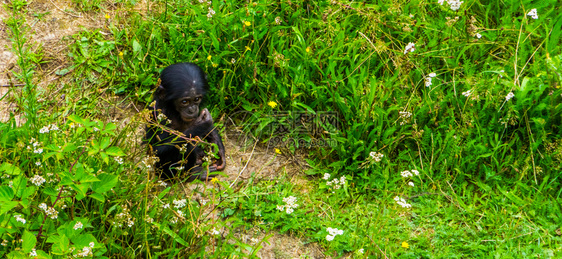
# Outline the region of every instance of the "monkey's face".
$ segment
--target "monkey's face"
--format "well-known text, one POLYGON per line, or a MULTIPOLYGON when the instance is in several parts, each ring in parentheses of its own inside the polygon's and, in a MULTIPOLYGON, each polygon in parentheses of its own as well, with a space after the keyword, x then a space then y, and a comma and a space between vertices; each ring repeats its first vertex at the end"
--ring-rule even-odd
POLYGON ((182 120, 187 123, 191 122, 199 116, 199 106, 202 99, 202 95, 197 95, 193 96, 184 96, 186 97, 176 99, 174 103, 177 111, 180 115, 182 120))

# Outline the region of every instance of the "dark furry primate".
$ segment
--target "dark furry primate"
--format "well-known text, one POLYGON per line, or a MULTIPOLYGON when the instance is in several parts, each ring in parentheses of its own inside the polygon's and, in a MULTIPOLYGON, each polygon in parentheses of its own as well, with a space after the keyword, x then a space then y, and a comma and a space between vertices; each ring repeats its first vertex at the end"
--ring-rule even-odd
POLYGON ((214 126, 213 120, 207 108, 200 110, 200 106, 209 88, 206 75, 198 66, 192 63, 179 63, 167 67, 161 72, 159 85, 154 94, 155 106, 150 108, 152 113, 151 117, 157 124, 149 125, 147 129, 146 140, 155 154, 159 159, 155 166, 163 171, 162 177, 167 179, 177 177, 180 172, 187 172, 188 181, 198 179, 204 180, 213 176, 206 173, 223 170, 226 166, 225 149, 220 136, 214 126), (218 151, 218 158, 207 168, 201 167, 206 153, 196 141, 190 140, 198 138, 207 143, 216 144, 218 151), (172 129, 184 135, 179 136, 168 129, 172 129))

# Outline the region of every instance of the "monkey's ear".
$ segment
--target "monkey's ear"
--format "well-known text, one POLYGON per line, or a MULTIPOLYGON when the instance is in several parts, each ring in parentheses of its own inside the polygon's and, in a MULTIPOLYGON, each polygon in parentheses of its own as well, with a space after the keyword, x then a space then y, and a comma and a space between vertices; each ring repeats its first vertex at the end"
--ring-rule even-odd
POLYGON ((164 100, 164 99, 166 95, 166 89, 160 84, 155 91, 155 97, 159 100, 164 100))

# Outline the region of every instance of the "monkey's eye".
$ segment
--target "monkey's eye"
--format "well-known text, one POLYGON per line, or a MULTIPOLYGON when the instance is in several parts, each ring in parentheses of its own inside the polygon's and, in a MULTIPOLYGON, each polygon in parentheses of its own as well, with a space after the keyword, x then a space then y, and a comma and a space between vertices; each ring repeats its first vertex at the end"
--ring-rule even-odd
POLYGON ((186 104, 189 102, 186 100, 182 100, 181 102, 182 104, 186 104))
POLYGON ((201 98, 197 97, 193 100, 196 102, 200 100, 200 99, 201 98))

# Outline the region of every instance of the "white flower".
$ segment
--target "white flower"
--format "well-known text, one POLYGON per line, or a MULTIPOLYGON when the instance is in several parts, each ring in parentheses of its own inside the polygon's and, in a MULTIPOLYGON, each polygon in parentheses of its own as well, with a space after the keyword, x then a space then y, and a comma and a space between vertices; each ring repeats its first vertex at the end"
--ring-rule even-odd
POLYGON ((360 254, 364 254, 364 249, 362 248, 356 251, 360 254))
POLYGON ((166 209, 170 207, 170 204, 168 203, 164 204, 162 206, 163 209, 166 209))
POLYGON ((186 203, 186 199, 182 199, 180 200, 173 200, 174 208, 178 208, 177 209, 185 207, 187 202, 186 203))
POLYGON ((328 173, 325 173, 323 179, 326 180, 330 180, 328 179, 332 176, 328 173))
POLYGON ((41 162, 36 162, 35 165, 37 166, 41 166, 41 162))
POLYGON ((33 256, 37 256, 36 250, 34 247, 30 253, 30 256, 33 257, 33 256))
POLYGON ((94 248, 95 244, 94 242, 90 242, 89 245, 91 248, 94 248))
POLYGON ((39 186, 45 182, 46 181, 43 177, 39 175, 34 175, 36 176, 33 176, 30 180, 34 185, 39 186))
POLYGON ((408 184, 409 185, 412 187, 414 187, 415 186, 413 182, 410 181, 408 184))
POLYGON ((39 154, 41 154, 43 151, 43 149, 41 148, 34 150, 34 153, 39 154))
POLYGON ((232 65, 233 64, 237 61, 233 58, 231 60, 232 65))
POLYGON ((509 92, 511 93, 508 93, 506 97, 505 96, 506 101, 508 101, 514 97, 514 96, 513 92, 509 92))
POLYGON ((467 90, 467 91, 462 93, 462 95, 466 96, 464 97, 469 97, 471 95, 472 91, 473 90, 467 90))
POLYGON ((79 221, 78 221, 73 228, 74 228, 74 230, 82 229, 83 228, 83 224, 79 221))
POLYGON ((327 241, 332 241, 333 240, 335 236, 329 235, 327 235, 326 238, 327 241))
POLYGON ((531 18, 536 19, 538 19, 538 16, 536 8, 532 9, 527 13, 527 16, 531 16, 531 18))
POLYGON ((123 158, 122 158, 118 156, 114 157, 114 160, 119 164, 123 164, 123 158))
POLYGON ((21 222, 23 224, 27 223, 26 222, 26 220, 20 215, 16 215, 14 216, 16 219, 16 221, 21 222))
POLYGON ((418 174, 419 176, 419 171, 414 169, 410 171, 412 172, 412 173, 417 176, 418 174))
POLYGON ((380 162, 381 160, 384 156, 382 153, 374 152, 370 152, 370 154, 369 154, 371 158, 372 159, 376 162, 380 162))
POLYGON ((406 170, 407 171, 402 171, 401 174, 403 178, 412 177, 413 175, 410 171, 406 170))
POLYGON ((41 209, 45 211, 47 208, 47 207, 46 203, 41 203, 38 207, 41 209))
POLYGON ((443 6, 444 0, 438 0, 438 2, 441 6, 442 4, 443 6))
POLYGON ((275 23, 278 25, 282 24, 281 23, 281 21, 280 17, 276 17, 275 19, 275 23))
POLYGON ((409 52, 414 52, 415 50, 415 44, 411 42, 409 42, 405 48, 404 53, 405 54, 407 54, 409 52))
POLYGON ((426 87, 430 87, 432 84, 432 78, 430 77, 426 77, 425 80, 425 85, 426 87))
POLYGON ((332 228, 328 227, 327 229, 328 235, 326 237, 327 241, 331 241, 333 240, 335 236, 344 234, 343 233, 343 230, 339 230, 336 228, 332 228))
POLYGON ((477 34, 475 36, 479 39, 483 36, 479 33, 475 33, 477 34))
POLYGON ((219 235, 221 233, 217 230, 215 229, 217 228, 213 228, 211 231, 211 234, 215 235, 219 235))
POLYGON ((436 77, 436 73, 432 72, 433 73, 429 73, 428 76, 431 77, 436 77))
POLYGON ((458 10, 463 2, 464 1, 452 0, 448 0, 448 2, 450 6, 451 10, 455 11, 458 10))
POLYGON ((43 127, 39 130, 39 133, 44 134, 44 133, 48 133, 49 131, 49 127, 48 125, 43 127))
POLYGON ((209 11, 207 15, 207 16, 209 19, 212 18, 215 13, 215 12, 210 6, 208 9, 209 11))
POLYGON ((397 196, 394 199, 397 203, 398 204, 403 207, 406 208, 410 208, 411 206, 411 204, 408 204, 404 199, 397 196))
POLYGON ((289 214, 290 214, 295 211, 291 208, 287 207, 286 209, 286 213, 289 214))

